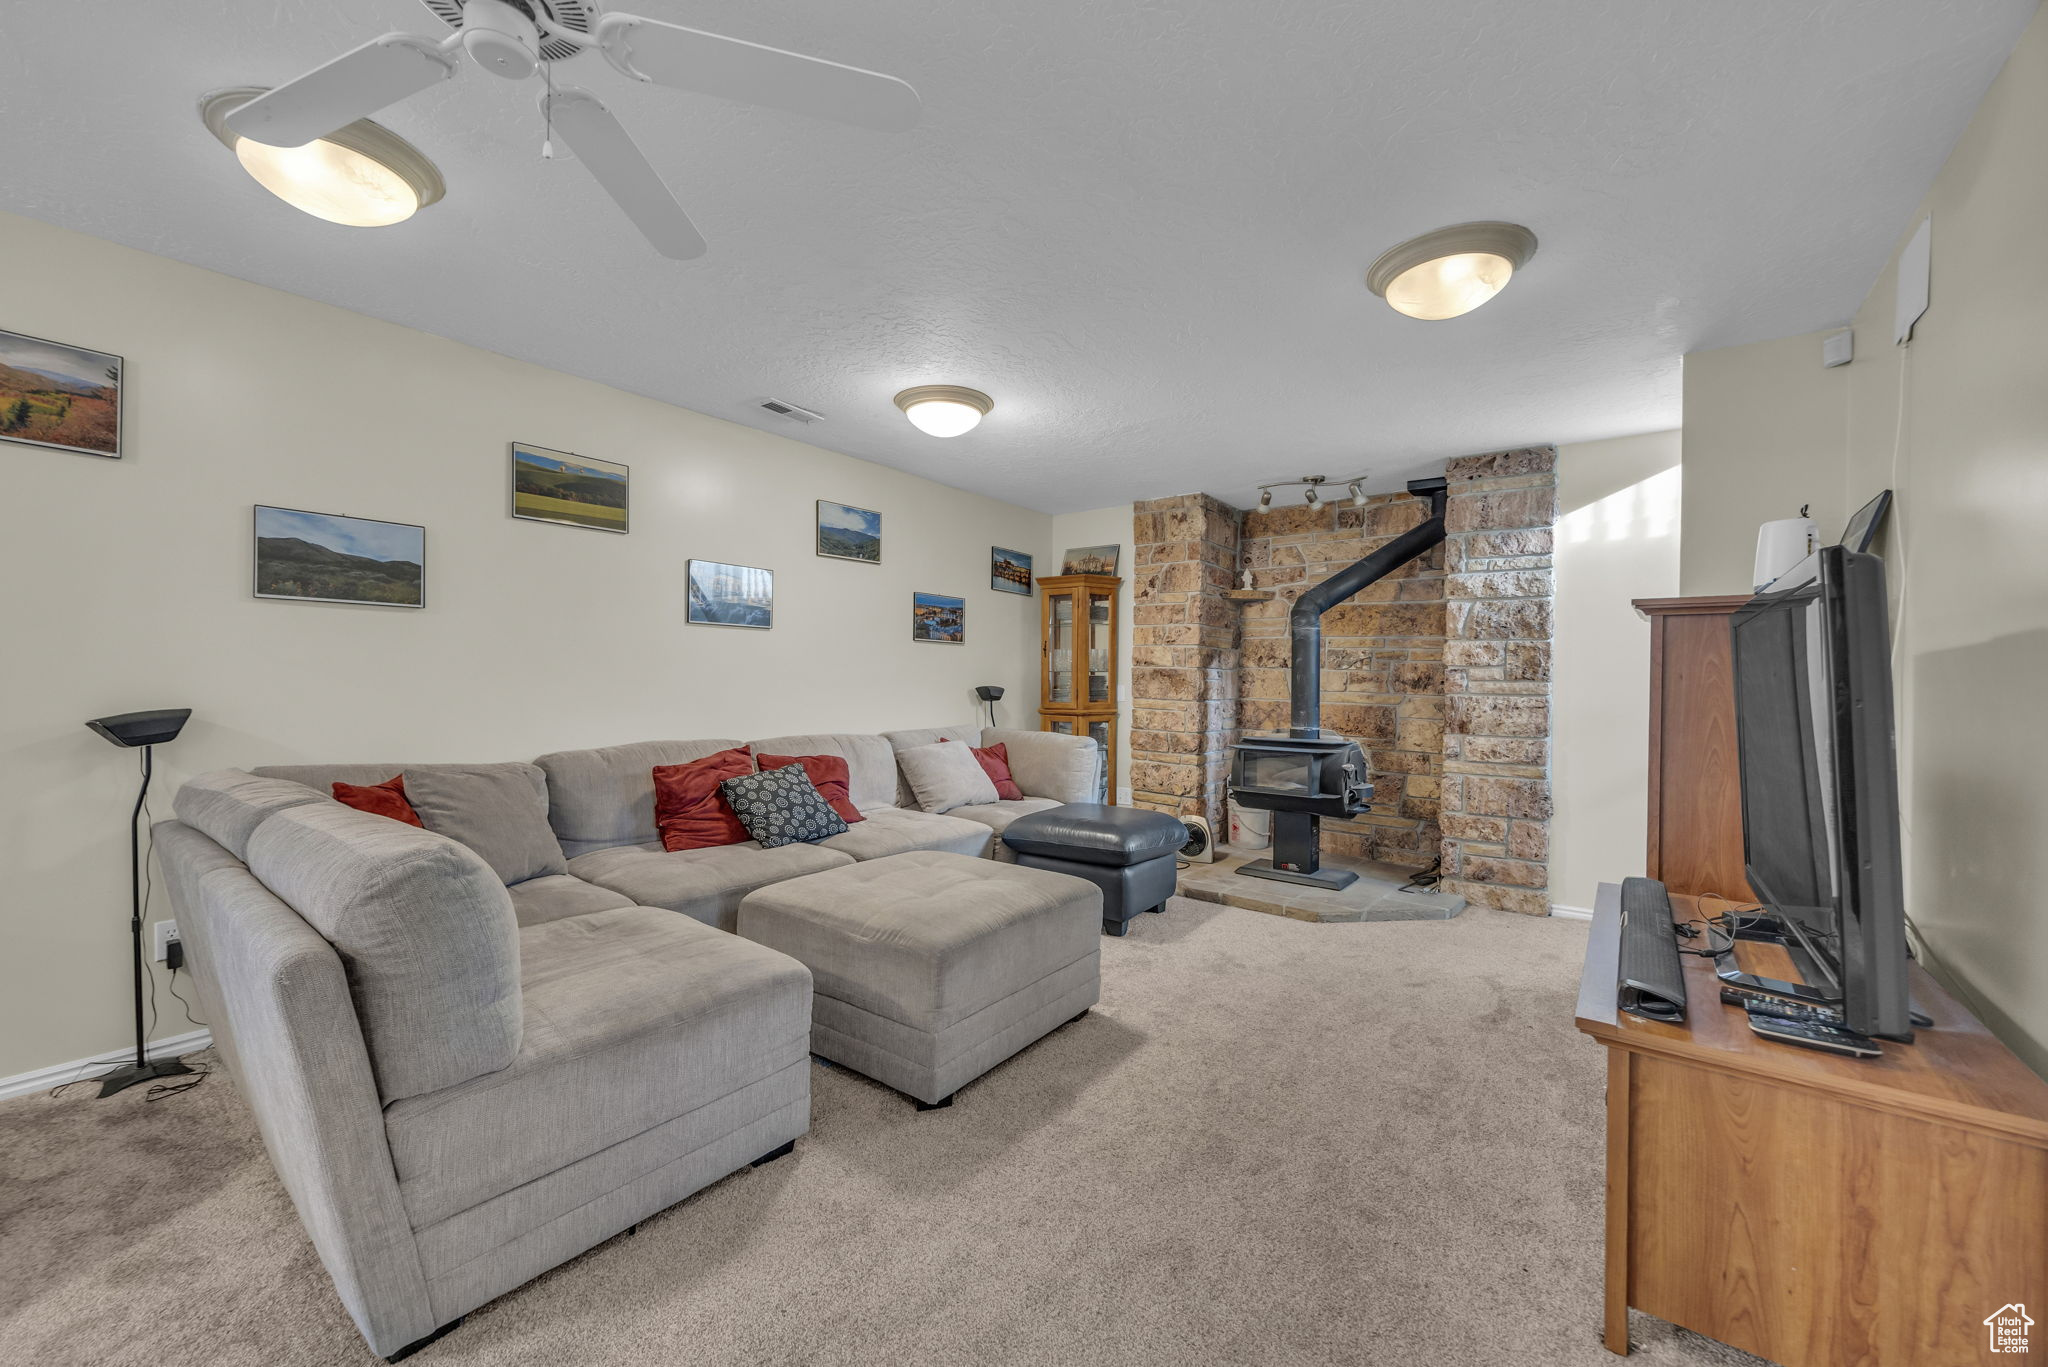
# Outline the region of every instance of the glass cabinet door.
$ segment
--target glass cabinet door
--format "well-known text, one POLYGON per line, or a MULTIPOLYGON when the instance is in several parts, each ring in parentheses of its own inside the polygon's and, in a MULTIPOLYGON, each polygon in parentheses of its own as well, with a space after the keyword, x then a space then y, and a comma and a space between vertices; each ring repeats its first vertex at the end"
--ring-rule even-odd
POLYGON ((1091 719, 1088 724, 1088 733, 1102 750, 1101 769, 1101 788, 1098 794, 1098 801, 1113 802, 1115 790, 1114 773, 1117 752, 1116 719, 1112 718, 1091 719))
POLYGON ((1087 701, 1094 703, 1107 703, 1113 698, 1113 675, 1111 614, 1113 606, 1111 595, 1100 591, 1090 591, 1087 595, 1088 646, 1087 701))
POLYGON ((1048 703, 1071 703, 1075 700, 1074 649, 1075 642, 1074 597, 1063 593, 1049 601, 1050 621, 1047 636, 1048 664, 1048 703))

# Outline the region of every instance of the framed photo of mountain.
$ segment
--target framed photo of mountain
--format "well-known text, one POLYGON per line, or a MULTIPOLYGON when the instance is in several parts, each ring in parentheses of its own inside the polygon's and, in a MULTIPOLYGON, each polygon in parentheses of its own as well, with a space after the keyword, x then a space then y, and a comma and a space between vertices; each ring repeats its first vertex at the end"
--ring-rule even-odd
POLYGON ((424 527, 414 525, 258 505, 254 509, 254 593, 259 598, 294 599, 332 603, 419 608, 424 606, 424 527))
POLYGON ((513 487, 512 515, 516 518, 623 533, 629 532, 629 466, 515 442, 510 445, 513 487))
POLYGON ((1026 596, 1032 594, 1032 579, 1033 557, 1028 554, 1000 547, 991 547, 991 588, 996 591, 1026 596))
POLYGON ((17 333, 0 330, 0 440, 116 459, 121 457, 121 423, 122 357, 17 333))
POLYGON ((963 598, 916 591, 913 595, 913 640, 938 643, 964 644, 964 624, 965 602, 963 598))
POLYGON ((686 563, 687 591, 686 619, 687 623, 769 629, 773 624, 774 595, 772 570, 726 563, 692 559, 686 563))
POLYGON ((881 560, 881 513, 821 499, 817 503, 817 552, 819 556, 879 564, 881 560))

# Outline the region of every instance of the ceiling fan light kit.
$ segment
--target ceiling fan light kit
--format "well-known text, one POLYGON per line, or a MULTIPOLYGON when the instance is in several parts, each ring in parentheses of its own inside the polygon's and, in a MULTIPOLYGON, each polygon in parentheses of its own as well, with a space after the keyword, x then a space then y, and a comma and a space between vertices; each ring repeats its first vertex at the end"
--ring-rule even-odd
POLYGON ((1431 321, 1444 320, 1466 314, 1491 300, 1535 253, 1538 240, 1528 228, 1508 222, 1486 221, 1451 225, 1406 241, 1384 252, 1367 271, 1367 286, 1405 316, 1431 321))
POLYGON ((227 125, 227 115, 267 92, 261 87, 235 87, 211 93, 201 100, 199 111, 208 129, 231 150, 251 177, 280 199, 313 216, 345 226, 374 227, 400 223, 443 197, 446 185, 434 164, 408 141, 369 119, 358 119, 299 146, 279 147, 235 134, 227 125))
MULTIPOLYGON (((913 88, 892 76, 628 14, 604 13, 582 0, 428 0, 426 6, 456 31, 439 40, 394 32, 372 40, 281 86, 223 106, 207 122, 274 194, 333 222, 395 223, 441 194, 438 173, 430 199, 413 184, 418 200, 409 210, 390 176, 411 185, 404 169, 343 139, 366 128, 395 143, 414 162, 433 172, 423 155, 367 118, 458 73, 465 58, 504 80, 527 80, 549 64, 595 50, 614 67, 635 79, 882 130, 903 131, 915 123, 922 108, 913 88), (340 219, 313 206, 321 196, 296 193, 302 179, 343 186, 343 197, 391 199, 388 206, 340 219), (325 143, 352 155, 321 151, 295 156, 284 153, 325 143), (248 143, 270 150, 242 155, 248 143)), ((551 83, 542 100, 544 113, 591 175, 657 250, 674 260, 702 256, 706 242, 623 126, 596 95, 551 83)))
POLYGON ((992 398, 977 390, 953 385, 927 385, 907 389, 897 394, 894 402, 914 426, 931 436, 945 438, 961 435, 973 429, 993 407, 992 398))

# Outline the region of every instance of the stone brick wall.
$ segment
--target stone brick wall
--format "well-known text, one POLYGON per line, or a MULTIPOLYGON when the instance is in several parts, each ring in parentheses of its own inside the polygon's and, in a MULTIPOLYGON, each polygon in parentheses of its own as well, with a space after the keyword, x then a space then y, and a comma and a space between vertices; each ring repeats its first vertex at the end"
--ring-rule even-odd
MULTIPOLYGON (((1438 805, 1444 704, 1445 580, 1441 549, 1411 562, 1324 616, 1323 726, 1356 739, 1367 754, 1376 793, 1373 809, 1355 820, 1323 822, 1323 851, 1417 868, 1428 865, 1439 853, 1438 805)), ((1407 495, 1374 497, 1364 506, 1283 507, 1244 513, 1241 552, 1258 588, 1275 591, 1274 601, 1243 604, 1239 723, 1243 731, 1285 731, 1289 723, 1290 611, 1298 595, 1422 521, 1427 507, 1407 495)))
POLYGON ((1549 827, 1552 808, 1550 773, 1550 688, 1553 623, 1552 538, 1557 512, 1555 448, 1539 447, 1454 460, 1445 469, 1451 484, 1444 555, 1446 625, 1441 815, 1444 886, 1476 904, 1532 914, 1548 914, 1549 827))
POLYGON ((1208 495, 1193 494, 1136 503, 1134 510, 1131 755, 1129 783, 1133 804, 1178 815, 1197 814, 1208 817, 1219 841, 1227 838, 1224 816, 1230 744, 1236 739, 1239 665, 1237 605, 1221 596, 1231 586, 1239 552, 1239 513, 1208 495))

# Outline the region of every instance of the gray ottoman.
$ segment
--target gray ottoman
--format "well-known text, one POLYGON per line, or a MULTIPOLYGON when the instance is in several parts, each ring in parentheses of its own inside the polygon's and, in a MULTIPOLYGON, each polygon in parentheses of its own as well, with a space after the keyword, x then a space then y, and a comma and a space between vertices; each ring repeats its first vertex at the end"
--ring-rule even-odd
POLYGON ((1177 818, 1152 810, 1096 804, 1068 804, 1011 821, 1001 837, 1021 867, 1042 869, 1088 879, 1103 891, 1102 931, 1113 936, 1126 935, 1129 921, 1145 911, 1161 911, 1177 889, 1178 853, 1187 840, 1186 828, 1177 818))
POLYGON ((870 860, 769 885, 747 895, 738 908, 737 934, 797 958, 814 974, 812 1051, 914 1097, 923 1109, 950 1103, 952 1092, 1092 1006, 1098 1000, 1101 894, 1092 883, 1066 876, 952 853, 918 851, 870 860))

